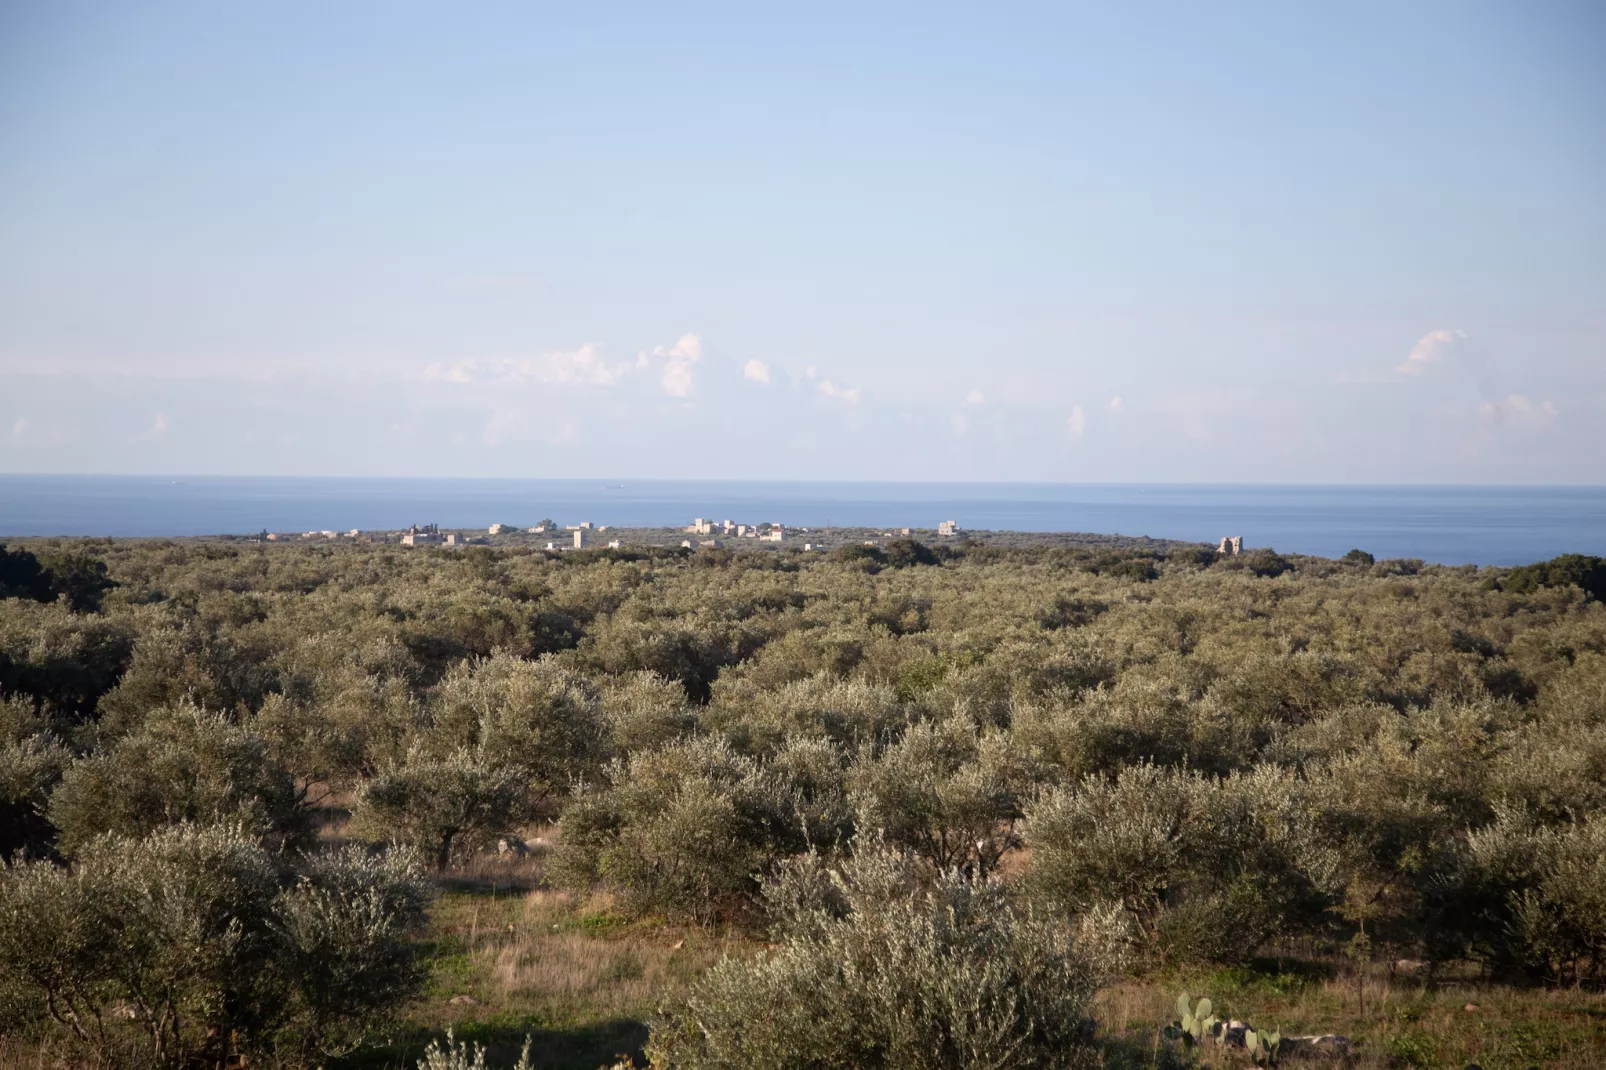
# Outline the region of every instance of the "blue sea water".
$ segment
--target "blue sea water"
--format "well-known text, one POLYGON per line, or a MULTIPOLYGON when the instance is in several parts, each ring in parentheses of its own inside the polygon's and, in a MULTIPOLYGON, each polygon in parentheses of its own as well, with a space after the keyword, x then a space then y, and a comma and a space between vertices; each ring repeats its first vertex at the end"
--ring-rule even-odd
POLYGON ((1521 564, 1569 552, 1606 554, 1606 487, 1561 487, 787 482, 259 477, 176 477, 0 475, 0 536, 84 535, 169 536, 334 529, 393 529, 417 522, 472 529, 496 522, 527 525, 547 516, 563 524, 584 520, 618 526, 685 525, 695 516, 803 526, 931 527, 948 518, 969 529, 1087 532, 1214 542, 1224 535, 1243 535, 1245 544, 1334 557, 1357 547, 1383 557, 1415 557, 1436 563, 1521 564))

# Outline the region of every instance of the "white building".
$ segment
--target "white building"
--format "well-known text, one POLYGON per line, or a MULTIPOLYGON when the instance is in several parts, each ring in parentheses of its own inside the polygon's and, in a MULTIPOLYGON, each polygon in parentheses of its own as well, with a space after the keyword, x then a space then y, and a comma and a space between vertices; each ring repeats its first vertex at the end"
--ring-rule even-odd
POLYGON ((780 542, 784 541, 784 529, 782 525, 778 524, 772 524, 769 530, 760 537, 765 541, 780 542))
POLYGON ((622 549, 622 544, 620 539, 614 539, 609 541, 607 545, 609 549, 622 549))
POLYGON ((493 536, 501 534, 508 529, 505 524, 497 523, 492 523, 488 529, 488 534, 493 536))
POLYGON ((939 523, 937 531, 939 536, 954 536, 958 534, 957 522, 953 520, 944 520, 939 523))
POLYGON ((583 549, 586 544, 586 535, 589 525, 574 531, 573 536, 573 549, 583 549))

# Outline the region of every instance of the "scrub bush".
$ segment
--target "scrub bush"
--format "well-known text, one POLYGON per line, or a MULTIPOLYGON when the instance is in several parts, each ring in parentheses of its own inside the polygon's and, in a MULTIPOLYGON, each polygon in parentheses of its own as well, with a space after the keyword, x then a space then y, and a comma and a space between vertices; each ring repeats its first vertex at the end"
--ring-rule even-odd
POLYGON ((413 964, 412 936, 422 920, 425 890, 419 870, 405 856, 371 859, 352 853, 306 859, 294 870, 239 828, 185 825, 162 829, 140 841, 107 835, 82 846, 71 869, 40 861, 13 866, 0 875, 0 989, 9 999, 4 1015, 15 1023, 42 1019, 102 1061, 114 1058, 121 1065, 165 1067, 223 1063, 238 1053, 310 1055, 348 1049, 416 991, 422 976, 413 964))
POLYGON ((785 865, 765 889, 781 942, 777 949, 753 959, 726 959, 711 969, 670 1017, 657 1024, 648 1048, 654 1066, 701 1070, 880 1067, 904 1070, 950 1070, 1093 1066, 1096 1062, 1087 1012, 1101 975, 1066 927, 1013 904, 1002 885, 947 872, 926 887, 912 858, 871 844, 834 867, 811 855, 785 865))

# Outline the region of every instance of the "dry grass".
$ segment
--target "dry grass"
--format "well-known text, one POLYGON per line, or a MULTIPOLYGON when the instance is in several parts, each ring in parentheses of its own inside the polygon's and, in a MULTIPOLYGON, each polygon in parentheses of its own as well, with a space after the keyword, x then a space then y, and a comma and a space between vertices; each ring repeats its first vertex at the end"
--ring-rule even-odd
POLYGON ((532 849, 526 858, 483 855, 440 881, 444 893, 435 904, 425 945, 432 970, 426 998, 408 1014, 409 1038, 358 1065, 408 1068, 425 1041, 451 1026, 461 1037, 487 1044, 494 1056, 510 1064, 526 1034, 536 1040, 532 1054, 538 1067, 592 1068, 610 1063, 620 1055, 638 1055, 647 1035, 647 1023, 662 1004, 726 953, 743 953, 757 945, 733 931, 669 925, 658 919, 627 920, 614 912, 608 896, 581 899, 542 887, 546 845, 551 842, 553 829, 530 829, 526 838, 532 849))
POLYGON ((1336 962, 1287 963, 1251 970, 1182 971, 1163 977, 1123 983, 1100 994, 1097 1010, 1102 1032, 1112 1043, 1110 1066, 1148 1067, 1168 1065, 1156 1037, 1157 1026, 1173 1021, 1178 993, 1211 997, 1219 1016, 1242 1019, 1263 1028, 1279 1028, 1284 1035, 1340 1033, 1354 1041, 1353 1056, 1344 1064, 1355 1068, 1459 1068, 1475 1064, 1486 1070, 1526 1070, 1531 1067, 1590 1070, 1606 1066, 1606 995, 1572 990, 1550 990, 1483 983, 1474 977, 1424 979, 1391 977, 1385 965, 1367 971, 1363 1014, 1356 977, 1336 962))
MULTIPOLYGON (((544 888, 545 852, 555 830, 526 829, 531 854, 519 858, 486 854, 439 880, 441 889, 423 945, 431 973, 425 997, 411 1008, 392 1042, 339 1063, 347 1070, 412 1070, 425 1045, 451 1027, 459 1037, 487 1045, 492 1066, 511 1064, 528 1034, 538 1068, 585 1070, 611 1064, 621 1053, 638 1057, 654 1012, 725 954, 748 954, 762 946, 750 933, 669 925, 657 919, 626 920, 601 895, 582 900, 544 888)), ((1107 1068, 1248 1065, 1241 1055, 1205 1051, 1203 1063, 1159 1039, 1158 1028, 1172 1020, 1179 991, 1212 998, 1219 1013, 1292 1034, 1342 1033, 1355 1041, 1354 1055, 1340 1065, 1366 1070, 1389 1068, 1460 1068, 1474 1063, 1488 1070, 1606 1068, 1606 995, 1492 985, 1471 974, 1426 978, 1397 976, 1380 964, 1366 972, 1364 1014, 1356 976, 1344 959, 1324 959, 1301 947, 1296 957, 1258 962, 1255 968, 1177 970, 1117 985, 1100 994, 1096 1008, 1107 1068)), ((0 1069, 41 1070, 71 1065, 50 1041, 0 1037, 0 1069)))

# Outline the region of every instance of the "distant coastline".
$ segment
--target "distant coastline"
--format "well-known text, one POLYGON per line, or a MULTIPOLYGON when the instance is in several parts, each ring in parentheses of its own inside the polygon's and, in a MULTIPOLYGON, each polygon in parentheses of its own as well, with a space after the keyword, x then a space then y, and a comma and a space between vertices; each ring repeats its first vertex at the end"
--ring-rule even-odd
POLYGON ((1213 544, 1224 535, 1242 535, 1246 545, 1333 557, 1357 547, 1382 557, 1410 557, 1443 564, 1517 565, 1570 552, 1606 554, 1606 487, 1425 486, 692 481, 565 479, 0 475, 0 538, 60 536, 166 537, 362 529, 402 529, 419 522, 466 530, 502 523, 523 527, 549 517, 561 525, 586 521, 618 528, 681 528, 698 516, 801 527, 931 529, 951 518, 963 529, 1033 533, 1086 533, 1213 544))

